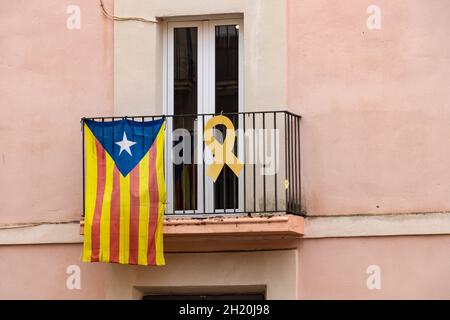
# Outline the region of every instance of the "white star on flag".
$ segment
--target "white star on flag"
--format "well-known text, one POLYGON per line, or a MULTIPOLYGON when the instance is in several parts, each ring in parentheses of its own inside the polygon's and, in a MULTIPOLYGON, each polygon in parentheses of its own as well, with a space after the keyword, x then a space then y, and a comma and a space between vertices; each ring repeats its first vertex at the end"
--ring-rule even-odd
POLYGON ((116 142, 114 143, 120 146, 119 156, 121 155, 122 151, 124 151, 125 150, 131 157, 132 155, 130 147, 136 144, 137 143, 129 140, 128 141, 126 134, 124 130, 123 138, 122 141, 116 142))

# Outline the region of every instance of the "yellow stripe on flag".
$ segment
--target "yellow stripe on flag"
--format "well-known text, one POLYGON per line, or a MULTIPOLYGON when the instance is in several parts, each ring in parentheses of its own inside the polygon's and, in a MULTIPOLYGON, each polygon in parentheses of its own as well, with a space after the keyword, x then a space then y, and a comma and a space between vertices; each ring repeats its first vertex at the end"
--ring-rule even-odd
POLYGON ((156 139, 155 143, 157 143, 156 162, 156 171, 158 186, 158 193, 159 197, 158 202, 158 218, 156 232, 155 236, 156 256, 156 265, 165 265, 165 261, 163 251, 163 235, 164 215, 165 201, 166 197, 165 193, 164 162, 164 129, 165 123, 163 123, 156 139))
POLYGON ((97 159, 96 140, 93 134, 86 124, 84 126, 84 138, 86 162, 85 171, 86 175, 85 180, 85 206, 84 229, 83 262, 90 262, 92 251, 91 242, 92 226, 96 202, 97 190, 97 159))
POLYGON ((149 151, 139 163, 139 200, 140 204, 139 209, 139 234, 138 265, 147 265, 148 263, 147 255, 148 245, 148 236, 149 214, 149 204, 150 200, 149 193, 149 151))
POLYGON ((100 225, 100 246, 99 261, 104 262, 110 262, 110 223, 111 203, 111 199, 113 187, 113 180, 114 168, 115 164, 113 160, 109 154, 105 151, 106 165, 106 171, 105 188, 102 206, 102 211, 100 225))
POLYGON ((119 252, 119 263, 124 264, 128 264, 129 260, 129 253, 130 231, 130 173, 125 177, 120 173, 120 229, 119 252))

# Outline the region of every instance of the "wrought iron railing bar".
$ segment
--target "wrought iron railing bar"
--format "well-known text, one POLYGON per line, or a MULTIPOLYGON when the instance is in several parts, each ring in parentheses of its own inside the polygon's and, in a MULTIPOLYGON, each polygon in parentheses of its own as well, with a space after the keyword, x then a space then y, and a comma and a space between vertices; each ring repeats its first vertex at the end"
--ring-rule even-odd
MULTIPOLYGON (((237 175, 233 174, 233 204, 234 214, 236 211, 236 199, 239 195, 239 187, 236 183, 236 176, 237 175)), ((235 120, 236 120, 235 125, 235 128, 238 129, 239 121, 239 113, 237 121, 235 118, 236 115, 233 115, 233 120, 235 120)), ((237 143, 235 144, 236 148, 236 152, 238 152, 239 148, 238 143, 239 145, 239 139, 236 139, 237 143)))
POLYGON ((86 183, 85 174, 85 129, 84 131, 85 124, 85 120, 83 117, 81 121, 82 129, 82 169, 83 189, 83 193, 82 202, 83 200, 82 206, 83 210, 82 211, 82 215, 84 218, 85 214, 85 181, 86 183))
POLYGON ((247 159, 246 148, 246 134, 245 136, 246 128, 246 116, 244 113, 243 118, 243 131, 242 135, 243 139, 243 152, 244 162, 243 160, 244 175, 243 180, 244 178, 243 186, 244 184, 243 191, 243 209, 245 212, 246 208, 246 191, 247 187, 246 180, 246 163, 247 159))
MULTIPOLYGON (((226 212, 227 206, 226 182, 226 174, 227 168, 228 167, 224 166, 222 172, 221 170, 221 174, 223 178, 223 212, 226 212)), ((222 138, 225 139, 224 135, 222 138)))
MULTIPOLYGON (((297 145, 298 141, 296 133, 297 131, 297 124, 295 120, 296 119, 292 119, 293 123, 293 136, 294 146, 293 144, 294 152, 294 160, 295 160, 298 155, 297 145)), ((298 210, 298 182, 297 184, 298 179, 295 179, 295 204, 294 211, 297 212, 298 210)), ((298 178, 298 174, 297 161, 294 161, 294 173, 295 172, 294 176, 298 178)))
POLYGON ((288 182, 289 184, 288 177, 288 163, 287 144, 287 135, 288 137, 287 128, 287 115, 285 112, 284 117, 284 142, 285 140, 284 147, 284 158, 285 162, 284 173, 284 181, 283 181, 285 188, 285 206, 286 212, 288 209, 288 182))
POLYGON ((286 138, 287 142, 286 146, 287 150, 287 156, 288 164, 286 170, 287 168, 287 182, 288 198, 286 199, 287 203, 287 211, 291 211, 291 192, 292 188, 291 173, 291 162, 290 155, 291 157, 290 150, 290 145, 291 141, 290 136, 290 115, 286 113, 287 121, 287 133, 288 133, 286 138))
MULTIPOLYGON (((186 202, 184 186, 183 181, 184 183, 183 178, 186 178, 183 176, 183 172, 185 168, 185 165, 183 161, 181 172, 182 170, 180 178, 182 183, 181 183, 183 187, 182 188, 181 194, 183 201, 183 214, 187 213, 186 212, 186 202)), ((182 128, 185 128, 185 118, 187 117, 182 117, 182 128)), ((184 139, 183 137, 183 142, 181 143, 184 143, 184 139)), ((183 149, 184 151, 184 148, 183 149)))
POLYGON ((295 209, 295 202, 296 186, 296 182, 294 177, 296 177, 295 158, 295 137, 292 136, 292 131, 295 130, 294 125, 293 117, 291 116, 290 116, 291 136, 291 169, 292 167, 291 174, 291 180, 293 184, 291 199, 292 197, 292 201, 291 211, 293 212, 297 211, 295 209))
POLYGON ((275 169, 274 180, 274 200, 275 212, 278 208, 278 197, 277 193, 278 181, 278 165, 277 160, 278 156, 277 139, 277 114, 273 112, 274 124, 274 133, 275 137, 273 137, 274 144, 273 148, 275 153, 274 157, 275 157, 274 161, 275 161, 274 165, 275 169))
POLYGON ((255 119, 255 115, 253 112, 252 116, 253 124, 253 160, 252 158, 253 164, 253 203, 254 211, 256 211, 256 131, 255 119))
MULTIPOLYGON (((195 190, 195 191, 194 195, 191 195, 191 202, 196 205, 193 205, 194 209, 194 213, 199 211, 199 204, 197 195, 199 191, 198 167, 196 161, 192 161, 193 159, 196 155, 196 149, 195 147, 197 143, 197 141, 191 141, 191 148, 190 152, 191 156, 192 176, 192 177, 194 184, 194 188, 191 190, 195 190)), ((198 123, 198 119, 199 118, 196 117, 192 118, 192 135, 197 138, 197 134, 195 131, 197 127, 196 123, 198 123)))
POLYGON ((295 145, 295 137, 293 133, 294 131, 295 133, 295 122, 294 122, 292 117, 290 117, 291 135, 291 168, 292 192, 291 211, 294 212, 296 211, 296 182, 294 178, 295 176, 296 178, 295 156, 296 152, 295 145))
MULTIPOLYGON (((91 120, 108 119, 115 120, 120 119, 124 120, 124 119, 132 117, 139 118, 143 117, 146 118, 166 118, 189 117, 196 117, 201 115, 208 116, 214 116, 220 113, 202 113, 204 114, 188 114, 166 115, 162 115, 144 116, 140 115, 130 116, 124 116, 102 117, 85 117, 82 119, 91 120)), ((301 118, 301 116, 293 113, 289 111, 278 111, 259 111, 237 112, 224 112, 220 114, 225 116, 229 115, 244 114, 270 114, 275 113, 279 114, 280 113, 290 115, 297 118, 301 118)))
POLYGON ((263 157, 264 159, 262 164, 263 168, 263 206, 264 212, 266 209, 266 158, 265 160, 266 152, 266 137, 265 118, 265 114, 262 114, 262 123, 263 131, 262 129, 263 139, 263 157))
POLYGON ((297 123, 298 135, 297 133, 298 140, 297 145, 298 143, 298 153, 297 160, 299 169, 297 177, 298 188, 299 192, 298 197, 298 212, 301 213, 302 207, 302 201, 301 174, 301 136, 300 129, 301 131, 300 122, 300 118, 296 118, 297 123))
POLYGON ((203 187, 202 185, 203 193, 203 211, 206 211, 206 197, 205 182, 206 184, 205 177, 205 148, 204 133, 205 121, 205 117, 206 116, 202 115, 202 133, 201 131, 203 148, 202 151, 202 156, 201 163, 202 161, 203 180, 203 187))

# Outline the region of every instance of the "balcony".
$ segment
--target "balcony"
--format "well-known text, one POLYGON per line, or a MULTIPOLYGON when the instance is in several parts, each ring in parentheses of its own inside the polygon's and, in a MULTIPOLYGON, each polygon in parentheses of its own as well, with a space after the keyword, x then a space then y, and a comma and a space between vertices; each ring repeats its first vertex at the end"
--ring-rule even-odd
MULTIPOLYGON (((164 119, 166 127, 165 132, 164 168, 166 189, 165 224, 165 236, 229 235, 237 236, 252 234, 271 237, 300 236, 303 232, 303 213, 301 205, 300 156, 300 116, 286 111, 266 111, 264 112, 243 112, 237 113, 147 116, 82 118, 96 121, 111 122, 126 119, 139 122, 164 119), (227 154, 224 161, 217 160, 219 154, 227 154), (215 175, 211 173, 211 166, 216 166, 215 175), (215 143, 216 149, 212 148, 215 143)), ((83 146, 83 162, 85 160, 83 146)))

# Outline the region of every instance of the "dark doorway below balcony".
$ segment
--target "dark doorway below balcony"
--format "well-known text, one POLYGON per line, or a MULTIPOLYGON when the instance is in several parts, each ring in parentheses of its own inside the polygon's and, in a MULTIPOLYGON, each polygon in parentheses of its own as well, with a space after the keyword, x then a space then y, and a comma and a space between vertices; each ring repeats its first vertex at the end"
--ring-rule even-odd
POLYGON ((143 296, 143 300, 265 300, 264 294, 259 294, 203 294, 205 295, 197 294, 170 295, 149 295, 143 296))

